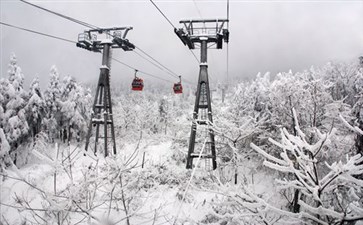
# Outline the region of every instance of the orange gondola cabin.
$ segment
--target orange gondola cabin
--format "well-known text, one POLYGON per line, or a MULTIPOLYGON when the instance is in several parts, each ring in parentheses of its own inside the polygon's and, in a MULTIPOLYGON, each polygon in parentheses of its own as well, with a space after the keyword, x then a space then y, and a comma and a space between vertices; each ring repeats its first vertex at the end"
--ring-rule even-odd
POLYGON ((135 78, 133 79, 132 86, 132 90, 135 91, 142 91, 144 86, 143 79, 140 78, 136 76, 137 72, 137 70, 135 70, 135 78))
POLYGON ((173 89, 175 94, 179 94, 183 93, 183 88, 181 82, 181 77, 179 76, 180 81, 178 83, 174 83, 173 89))

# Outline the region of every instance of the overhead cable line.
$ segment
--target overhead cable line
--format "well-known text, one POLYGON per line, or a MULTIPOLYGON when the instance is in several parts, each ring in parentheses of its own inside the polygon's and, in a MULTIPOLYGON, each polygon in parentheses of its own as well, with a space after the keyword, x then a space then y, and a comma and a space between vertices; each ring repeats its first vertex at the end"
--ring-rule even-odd
MULTIPOLYGON (((161 70, 167 73, 167 74, 172 76, 178 79, 180 75, 177 74, 171 70, 167 67, 162 64, 157 60, 149 54, 143 50, 139 47, 135 45, 135 48, 154 61, 154 62, 145 57, 144 57, 140 54, 135 51, 132 51, 135 53, 155 66, 161 70), (154 63, 155 62, 157 63, 154 63)), ((192 82, 187 80, 188 79, 183 78, 183 82, 184 81, 188 83, 193 84, 192 82)))
POLYGON ((176 28, 173 24, 166 16, 160 9, 153 1, 154 0, 150 0, 151 2, 158 10, 169 23, 175 30, 176 28))
POLYGON ((179 79, 179 75, 174 72, 167 67, 165 66, 156 59, 149 54, 145 51, 143 50, 139 47, 135 45, 135 49, 139 51, 145 55, 149 58, 153 60, 155 62, 153 62, 145 57, 144 57, 135 51, 134 52, 138 55, 152 64, 161 70, 167 73, 167 74, 179 79))
MULTIPOLYGON (((63 14, 59 13, 53 11, 37 5, 35 4, 33 4, 24 0, 20 0, 20 1, 29 5, 45 11, 50 13, 61 17, 76 23, 87 27, 93 29, 100 29, 100 28, 94 25, 81 21, 71 17, 67 16, 63 14)), ((175 77, 179 78, 179 75, 178 75, 163 65, 158 61, 154 58, 152 57, 140 48, 136 46, 136 48, 163 67, 173 74, 175 77)), ((108 34, 110 35, 114 37, 112 34, 108 34)), ((145 74, 150 75, 150 74, 145 73, 145 74)), ((154 74, 153 76, 155 77, 154 74)))
POLYGON ((111 59, 133 70, 135 70, 146 75, 153 77, 157 79, 158 79, 168 82, 173 83, 175 83, 171 81, 160 77, 144 71, 140 70, 125 63, 112 57, 111 58, 111 59))
MULTIPOLYGON (((156 64, 152 61, 147 58, 139 53, 135 51, 132 51, 139 56, 152 64, 157 67, 161 70, 162 70, 167 73, 169 71, 165 71, 164 68, 163 68, 156 64)), ((195 84, 190 81, 184 78, 183 77, 183 81, 190 84, 195 84)), ((151 75, 147 73, 141 71, 141 73, 143 73, 147 75, 151 75)), ((153 75, 151 76, 156 76, 154 75, 153 75)), ((169 81, 167 82, 172 82, 170 81, 169 81)))
POLYGON ((0 24, 3 25, 14 28, 25 31, 33 33, 44 36, 60 40, 76 44, 77 42, 67 39, 63 38, 48 34, 33 30, 21 27, 20 27, 6 23, 0 21, 0 24))
POLYGON ((174 82, 160 77, 146 72, 138 70, 138 72, 142 73, 149 76, 153 77, 157 79, 164 80, 162 81, 168 82, 174 84, 174 82))
MULTIPOLYGON (((173 24, 168 18, 161 10, 153 1, 154 0, 150 0, 150 1, 155 7, 162 15, 169 23, 173 28, 174 30, 178 30, 177 29, 173 24)), ((196 55, 195 54, 191 49, 189 49, 190 51, 191 52, 198 63, 199 65, 200 63, 200 62, 196 55)))
POLYGON ((165 70, 163 68, 152 61, 139 53, 136 51, 131 51, 134 53, 145 60, 152 64, 156 67, 160 69, 161 70, 165 70))
MULTIPOLYGON (((195 0, 193 0, 194 5, 201 19, 204 20, 204 19, 200 10, 195 0)), ((209 77, 212 83, 213 81, 214 83, 214 77, 210 74, 209 73, 209 77)), ((211 54, 211 59, 213 59, 212 56, 211 54)), ((204 27, 205 29, 205 24, 203 25, 204 27)), ((212 46, 215 45, 214 43, 212 46)), ((194 56, 194 53, 193 54, 194 56)))
POLYGON ((194 52, 190 49, 189 49, 192 54, 198 63, 200 63, 199 59, 197 57, 194 52))
POLYGON ((95 26, 90 24, 73 18, 53 11, 40 6, 29 2, 24 0, 20 0, 20 1, 29 5, 45 11, 52 14, 56 15, 71 21, 87 27, 93 29, 97 29, 100 27, 95 26))
POLYGON ((166 69, 168 72, 169 70, 169 74, 176 77, 177 78, 180 76, 178 75, 162 64, 153 57, 147 53, 139 47, 135 46, 136 49, 140 51, 147 56, 156 62, 162 67, 166 69))
MULTIPOLYGON (((164 71, 165 72, 169 72, 164 70, 165 69, 161 67, 152 61, 147 58, 136 51, 133 51, 133 52, 142 58, 154 65, 154 66, 159 68, 159 69, 164 71)), ((193 83, 185 79, 182 79, 186 82, 191 84, 193 83)))
MULTIPOLYGON (((201 19, 204 20, 204 19, 200 10, 195 0, 193 0, 194 5, 201 19)), ((214 83, 214 77, 210 74, 209 73, 209 77, 212 83, 213 81, 214 83)), ((211 54, 211 59, 213 59, 212 55, 211 54)), ((203 25, 204 27, 205 29, 205 24, 203 25)), ((214 45, 216 44, 212 44, 212 46, 214 45)))
MULTIPOLYGON (((74 44, 78 43, 77 42, 67 39, 52 35, 29 29, 21 27, 20 27, 6 23, 0 21, 0 24, 3 25, 17 29, 28 32, 40 35, 51 38, 74 44)), ((141 71, 125 63, 114 58, 111 59, 133 70, 137 70, 142 73, 149 76, 168 82, 173 83, 173 82, 157 76, 143 71, 141 71)))
POLYGON ((203 17, 199 8, 197 5, 196 1, 194 0, 193 1, 193 2, 196 8, 201 19, 203 19, 203 17))

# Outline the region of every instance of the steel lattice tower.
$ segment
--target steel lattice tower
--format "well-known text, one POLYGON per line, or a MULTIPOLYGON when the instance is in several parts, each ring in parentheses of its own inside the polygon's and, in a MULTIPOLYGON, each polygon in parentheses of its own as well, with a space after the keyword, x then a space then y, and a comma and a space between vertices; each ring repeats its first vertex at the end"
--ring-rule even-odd
POLYGON ((131 27, 121 27, 119 28, 115 28, 95 29, 86 31, 83 33, 79 34, 78 39, 77 47, 83 48, 95 52, 102 52, 102 64, 100 68, 100 74, 96 91, 95 98, 92 109, 91 119, 87 132, 85 150, 89 149, 90 139, 92 135, 92 127, 95 127, 95 136, 94 151, 96 154, 99 141, 99 139, 104 139, 104 151, 105 157, 109 155, 109 149, 113 148, 113 154, 116 154, 116 145, 111 98, 110 83, 111 50, 114 48, 121 48, 125 51, 131 51, 136 47, 126 39, 127 32, 133 28, 131 27), (102 34, 106 38, 101 39, 96 36, 98 34, 102 34), (103 126, 103 135, 100 131, 100 126, 103 126))
POLYGON ((206 159, 206 166, 211 158, 213 170, 217 168, 215 142, 215 138, 213 128, 213 122, 210 91, 208 75, 207 52, 208 48, 222 49, 223 41, 228 42, 229 38, 229 30, 224 28, 228 20, 226 19, 213 19, 209 20, 183 20, 179 22, 185 26, 179 29, 175 29, 175 32, 181 40, 181 41, 191 49, 195 49, 196 47, 200 47, 200 69, 193 115, 193 120, 190 137, 186 168, 189 169, 193 167, 193 159, 199 157, 200 152, 194 152, 197 149, 201 149, 205 139, 206 146, 201 157, 206 159), (197 128, 201 130, 197 135, 197 128), (196 144, 201 145, 196 148, 196 144))

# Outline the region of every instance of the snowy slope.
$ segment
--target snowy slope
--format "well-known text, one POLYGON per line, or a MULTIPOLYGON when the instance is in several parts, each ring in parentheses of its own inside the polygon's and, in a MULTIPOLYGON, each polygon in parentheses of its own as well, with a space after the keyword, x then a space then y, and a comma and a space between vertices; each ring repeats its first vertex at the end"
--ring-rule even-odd
MULTIPOLYGON (((129 155, 134 155, 135 167, 123 174, 124 181, 131 188, 125 190, 125 194, 129 199, 129 212, 133 213, 130 217, 130 224, 171 224, 175 221, 181 224, 195 224, 201 221, 212 224, 224 218, 220 215, 212 216, 216 214, 216 208, 224 197, 216 188, 217 181, 214 177, 220 176, 220 171, 209 172, 203 167, 197 169, 186 194, 185 191, 191 175, 191 171, 185 169, 184 163, 177 163, 173 158, 173 153, 181 150, 175 150, 171 141, 158 142, 145 140, 138 143, 125 143, 116 158, 106 160, 101 156, 95 156, 89 152, 84 156, 82 150, 73 146, 60 146, 58 155, 63 154, 64 165, 61 165, 59 156, 58 162, 55 161, 56 149, 53 145, 50 155, 55 156, 52 160, 39 153, 33 159, 30 164, 22 168, 18 172, 11 170, 7 171, 7 176, 1 183, 1 210, 4 223, 19 224, 25 220, 36 222, 41 222, 41 217, 56 221, 56 216, 52 215, 51 211, 65 214, 68 210, 70 214, 68 223, 88 224, 92 221, 97 222, 93 217, 98 218, 98 222, 102 224, 105 220, 127 224, 125 219, 125 212, 121 210, 120 201, 114 201, 110 211, 108 202, 101 203, 112 190, 112 173, 104 172, 111 169, 114 163, 121 163, 127 161, 129 155), (100 182, 93 204, 98 203, 102 205, 88 211, 93 216, 88 216, 72 205, 71 200, 79 200, 77 195, 92 187, 92 182, 100 182), (26 210, 20 211, 13 207, 21 206, 17 202, 22 201, 23 206, 37 210, 45 208, 48 212, 26 210), (91 177, 86 174, 97 166, 98 168, 91 177), (68 164, 66 156, 71 152, 72 163, 68 164), (54 195, 54 176, 56 170, 56 193, 54 195), (143 154, 145 159, 144 168, 141 168, 143 154), (67 196, 69 200, 65 199, 59 196, 67 196), (120 209, 113 209, 117 204, 120 209), (72 170, 71 174, 69 168, 71 164, 72 170), (88 187, 82 188, 85 184, 88 187), (139 146, 135 154, 134 151, 139 146)), ((240 176, 241 181, 252 184, 252 176, 254 184, 253 188, 258 193, 270 195, 266 190, 273 192, 272 186, 273 178, 259 174, 253 176, 253 163, 252 161, 241 167, 240 176)), ((85 203, 83 207, 87 208, 85 203)))

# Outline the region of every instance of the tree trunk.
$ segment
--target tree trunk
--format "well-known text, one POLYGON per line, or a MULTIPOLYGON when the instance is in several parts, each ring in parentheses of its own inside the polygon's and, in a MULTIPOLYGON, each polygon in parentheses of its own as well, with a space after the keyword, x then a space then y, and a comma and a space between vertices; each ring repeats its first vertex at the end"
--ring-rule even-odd
POLYGON ((300 212, 300 205, 298 204, 299 198, 300 200, 299 195, 299 190, 296 189, 294 193, 293 206, 293 212, 296 213, 300 212))
MULTIPOLYGON (((363 155, 363 135, 357 134, 357 136, 355 140, 355 145, 357 150, 357 154, 359 154, 363 155)), ((358 127, 362 130, 363 130, 363 121, 359 121, 359 123, 358 127)))
MULTIPOLYGON (((355 141, 355 143, 357 154, 359 154, 363 155, 363 135, 357 134, 355 141)), ((359 123, 358 127, 362 130, 363 130, 363 121, 359 121, 359 123)), ((359 175, 358 174, 357 178, 363 180, 363 174, 359 175)))
MULTIPOLYGON (((297 188, 294 192, 294 197, 292 205, 293 205, 293 212, 296 213, 300 212, 300 204, 299 206, 298 202, 300 198, 300 192, 297 188)), ((289 100, 291 112, 292 120, 292 129, 294 133, 294 136, 297 136, 297 132, 296 127, 297 121, 295 121, 293 111, 293 107, 291 99, 291 96, 289 96, 289 100)), ((295 163, 294 162, 294 167, 297 169, 299 169, 299 166, 295 163)))
POLYGON ((71 135, 71 126, 68 126, 68 131, 67 132, 68 136, 67 134, 68 141, 67 144, 70 145, 71 139, 72 138, 71 135))

